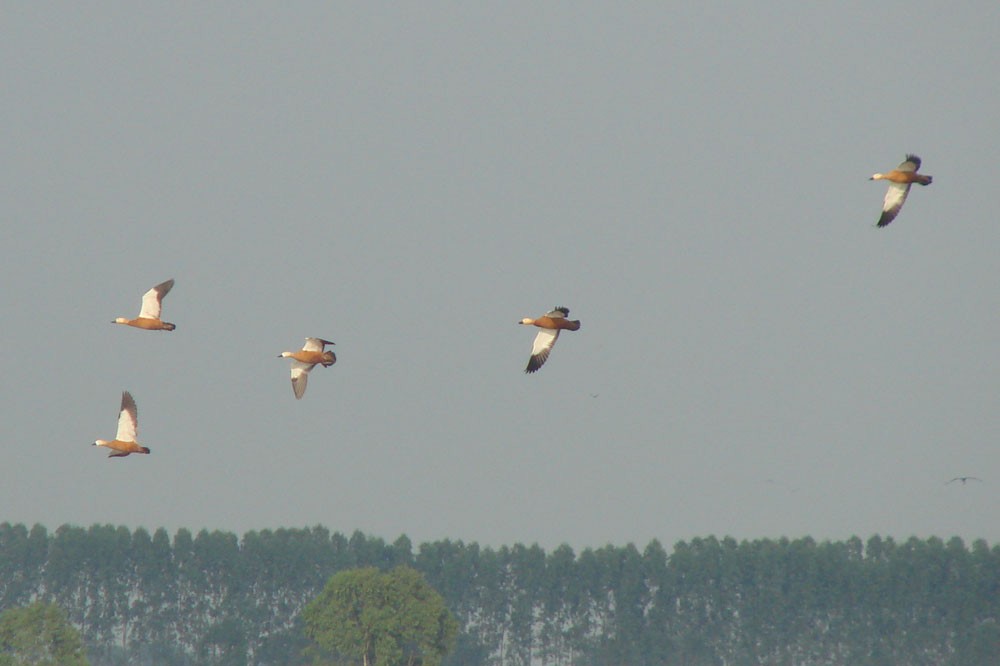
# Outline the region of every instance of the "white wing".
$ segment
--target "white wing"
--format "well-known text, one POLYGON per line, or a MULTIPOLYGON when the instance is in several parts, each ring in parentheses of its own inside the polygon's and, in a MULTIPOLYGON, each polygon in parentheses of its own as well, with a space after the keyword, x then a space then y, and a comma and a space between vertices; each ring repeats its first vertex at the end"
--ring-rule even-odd
POLYGON ((120 441, 131 442, 136 441, 137 427, 137 407, 130 393, 123 392, 117 431, 115 439, 120 441))
POLYGON ((143 295, 142 301, 142 305, 139 317, 143 318, 160 319, 162 298, 170 291, 174 284, 174 280, 170 279, 153 287, 143 295))
POLYGON ((302 349, 305 351, 323 351, 325 344, 332 344, 325 340, 315 337, 306 337, 306 342, 302 349))
POLYGON ((908 172, 915 172, 919 169, 921 162, 919 157, 912 155, 907 155, 905 160, 897 167, 897 171, 908 172))
POLYGON ((308 380, 308 374, 315 364, 303 363, 294 359, 291 368, 291 381, 296 399, 301 399, 306 389, 308 380))
POLYGON ((910 183, 902 184, 891 182, 888 188, 884 199, 883 208, 883 212, 878 222, 878 226, 886 226, 896 217, 904 203, 910 189, 910 183))
POLYGON ((534 341, 531 356, 526 371, 528 373, 536 372, 545 362, 559 335, 559 329, 540 329, 534 341))

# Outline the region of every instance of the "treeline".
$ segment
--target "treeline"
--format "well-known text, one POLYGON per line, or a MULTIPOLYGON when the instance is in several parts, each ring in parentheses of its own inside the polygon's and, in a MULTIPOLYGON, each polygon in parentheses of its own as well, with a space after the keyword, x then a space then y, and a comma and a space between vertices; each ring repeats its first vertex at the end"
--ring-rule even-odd
POLYGON ((240 539, 232 533, 178 530, 172 540, 165 531, 94 525, 88 529, 64 525, 50 535, 44 527, 1 523, 0 528, 0 611, 42 600, 59 604, 82 633, 93 665, 290 665, 303 663, 300 612, 335 572, 364 565, 390 569, 403 563, 418 569, 445 599, 463 629, 448 664, 499 666, 708 665, 965 665, 995 663, 1000 651, 1000 548, 980 540, 967 547, 961 540, 852 538, 844 542, 817 542, 811 539, 738 541, 711 537, 677 543, 670 554, 655 540, 641 551, 632 545, 575 551, 565 545, 548 553, 536 545, 490 548, 448 540, 413 546, 404 535, 391 544, 358 532, 349 537, 320 528, 250 531, 240 539))

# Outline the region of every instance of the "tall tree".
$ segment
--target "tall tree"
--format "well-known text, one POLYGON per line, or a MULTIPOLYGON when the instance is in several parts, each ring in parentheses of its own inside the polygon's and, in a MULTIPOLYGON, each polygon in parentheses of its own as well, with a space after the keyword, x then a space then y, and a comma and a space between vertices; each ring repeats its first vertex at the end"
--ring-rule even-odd
POLYGON ((88 662, 85 655, 83 642, 79 633, 69 622, 62 610, 54 604, 37 602, 25 607, 9 609, 0 614, 0 666, 19 664, 33 664, 37 666, 86 666, 88 662))
POLYGON ((420 573, 408 567, 400 567, 382 574, 375 567, 342 571, 331 578, 321 594, 303 610, 304 634, 319 647, 313 653, 318 657, 328 654, 365 666, 436 666, 453 645, 458 629, 457 623, 446 607, 443 598, 427 584, 420 573))

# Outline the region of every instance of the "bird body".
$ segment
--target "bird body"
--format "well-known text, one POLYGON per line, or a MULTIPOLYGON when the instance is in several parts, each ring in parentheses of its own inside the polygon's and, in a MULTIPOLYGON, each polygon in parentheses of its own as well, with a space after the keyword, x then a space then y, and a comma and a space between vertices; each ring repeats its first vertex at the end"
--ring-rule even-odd
POLYGON ((519 323, 523 325, 532 325, 540 329, 534 341, 532 351, 525 373, 534 373, 545 363, 553 346, 558 338, 560 331, 564 330, 577 331, 580 327, 580 320, 567 320, 569 313, 567 308, 560 306, 538 318, 523 318, 519 323))
POLYGON ((883 227, 892 222, 899 213, 913 183, 917 183, 924 186, 931 184, 932 176, 916 173, 921 164, 921 159, 915 155, 907 154, 905 160, 897 168, 885 173, 874 173, 869 180, 886 180, 890 183, 883 202, 883 211, 877 223, 877 227, 883 227))
POLYGON ((161 321, 162 300, 174 286, 174 280, 170 279, 155 286, 143 294, 141 310, 137 318, 131 319, 120 317, 112 321, 113 323, 126 325, 146 330, 158 330, 173 331, 176 327, 173 323, 161 321))
POLYGON ((94 442, 94 446, 102 446, 110 449, 109 457, 125 457, 132 453, 149 454, 151 449, 140 445, 136 442, 137 428, 137 407, 132 395, 127 391, 123 391, 119 415, 117 432, 114 440, 107 440, 99 439, 94 442))
POLYGON ((325 345, 333 345, 334 343, 320 338, 312 337, 306 337, 306 343, 300 351, 284 351, 278 357, 294 359, 291 368, 291 381, 296 399, 301 399, 305 392, 308 380, 308 373, 318 364, 328 368, 336 362, 336 356, 332 350, 324 350, 325 345))

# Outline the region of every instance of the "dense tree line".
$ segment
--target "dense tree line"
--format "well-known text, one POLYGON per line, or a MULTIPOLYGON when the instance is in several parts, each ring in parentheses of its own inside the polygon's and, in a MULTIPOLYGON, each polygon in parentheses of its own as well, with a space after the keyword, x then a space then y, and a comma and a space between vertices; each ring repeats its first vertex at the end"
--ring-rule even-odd
POLYGON ((83 635, 92 664, 304 664, 301 612, 336 572, 359 567, 413 566, 444 598, 461 626, 457 646, 445 663, 494 666, 703 665, 964 665, 993 663, 1000 650, 1000 548, 980 540, 967 547, 962 540, 855 538, 842 542, 817 542, 812 539, 738 541, 711 537, 677 543, 670 554, 655 540, 641 551, 632 545, 575 551, 564 545, 548 553, 536 545, 489 548, 447 540, 413 546, 404 535, 391 544, 357 532, 349 537, 320 528, 251 531, 239 539, 232 533, 178 530, 172 540, 165 531, 95 525, 89 528, 62 526, 50 535, 45 528, 1 523, 0 528, 0 611, 41 601, 58 604, 83 635))

